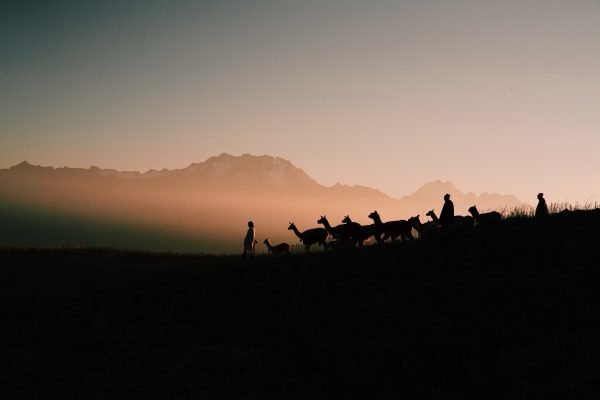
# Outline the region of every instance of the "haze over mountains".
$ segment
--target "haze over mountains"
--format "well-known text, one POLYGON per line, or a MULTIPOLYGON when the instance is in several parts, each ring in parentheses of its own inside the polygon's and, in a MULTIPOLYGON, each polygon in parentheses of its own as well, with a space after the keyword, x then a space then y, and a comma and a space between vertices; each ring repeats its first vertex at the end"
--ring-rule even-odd
POLYGON ((248 219, 255 222, 258 238, 297 243, 297 238, 286 228, 291 220, 302 230, 317 226, 316 221, 320 215, 327 215, 333 225, 349 214, 354 220, 364 224, 372 223, 366 215, 377 209, 384 220, 401 219, 420 214, 423 221, 427 220, 425 213, 432 208, 439 213, 445 193, 451 193, 457 214, 466 214, 467 207, 476 204, 480 210, 513 208, 524 204, 513 195, 463 193, 450 182, 435 181, 426 184, 409 195, 396 199, 369 187, 337 184, 330 187, 321 185, 289 161, 277 157, 221 154, 182 169, 168 170, 150 170, 144 173, 92 167, 88 169, 43 167, 24 162, 7 169, 0 169, 0 215, 4 222, 0 242, 1 246, 53 246, 74 245, 216 253, 240 251, 248 219))

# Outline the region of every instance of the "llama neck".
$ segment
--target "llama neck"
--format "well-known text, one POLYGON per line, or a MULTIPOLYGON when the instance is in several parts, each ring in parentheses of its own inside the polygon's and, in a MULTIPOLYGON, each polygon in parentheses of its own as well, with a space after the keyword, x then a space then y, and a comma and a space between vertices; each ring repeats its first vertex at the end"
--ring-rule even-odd
POLYGON ((270 241, 267 240, 265 243, 268 249, 272 250, 273 248, 273 247, 270 242, 270 241))
POLYGON ((327 219, 324 219, 323 224, 326 230, 331 234, 332 234, 333 230, 332 226, 330 224, 327 219))
POLYGON ((419 219, 415 218, 410 218, 409 221, 412 227, 418 231, 419 232, 421 231, 422 227, 422 225, 419 219))
POLYGON ((437 216, 433 211, 430 216, 431 217, 433 222, 439 222, 439 220, 437 216))
POLYGON ((374 220, 375 225, 382 225, 382 221, 379 215, 377 215, 373 217, 373 222, 374 220))
POLYGON ((292 229, 294 233, 295 233, 298 238, 302 239, 302 235, 301 234, 295 225, 291 227, 293 228, 292 229))

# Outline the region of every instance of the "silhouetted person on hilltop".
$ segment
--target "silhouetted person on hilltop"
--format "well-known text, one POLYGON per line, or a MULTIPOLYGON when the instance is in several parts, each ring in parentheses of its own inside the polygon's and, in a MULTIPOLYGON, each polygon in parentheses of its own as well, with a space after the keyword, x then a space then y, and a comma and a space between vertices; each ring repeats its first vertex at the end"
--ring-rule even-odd
POLYGON ((539 193, 537 196, 538 200, 538 204, 535 211, 535 217, 538 218, 543 218, 548 216, 549 214, 548 208, 545 200, 543 196, 543 193, 539 193))
POLYGON ((244 247, 243 258, 246 258, 248 256, 253 257, 255 253, 255 246, 257 242, 255 239, 255 234, 254 225, 252 221, 248 221, 248 230, 244 240, 244 247))
POLYGON ((454 207, 453 203, 450 199, 450 194, 445 194, 444 199, 444 203, 439 220, 442 229, 446 229, 454 220, 454 207))

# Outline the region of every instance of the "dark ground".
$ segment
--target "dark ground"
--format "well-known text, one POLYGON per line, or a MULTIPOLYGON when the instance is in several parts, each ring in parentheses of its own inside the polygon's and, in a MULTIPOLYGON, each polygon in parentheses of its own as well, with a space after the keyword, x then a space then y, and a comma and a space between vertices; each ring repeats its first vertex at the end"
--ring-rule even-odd
POLYGON ((262 257, 243 263, 240 256, 222 257, 132 253, 103 250, 0 250, 0 398, 47 399, 182 399, 391 398, 556 398, 595 399, 600 397, 600 265, 598 261, 600 214, 594 211, 553 216, 544 225, 528 219, 507 221, 497 228, 444 235, 411 243, 366 248, 356 252, 262 257))

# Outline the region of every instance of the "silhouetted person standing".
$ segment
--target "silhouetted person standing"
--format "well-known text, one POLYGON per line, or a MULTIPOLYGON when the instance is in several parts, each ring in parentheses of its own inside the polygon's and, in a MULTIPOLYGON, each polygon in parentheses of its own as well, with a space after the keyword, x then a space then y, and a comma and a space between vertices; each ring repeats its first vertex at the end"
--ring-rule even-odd
POLYGON ((453 222, 454 216, 454 207, 453 203, 450 199, 450 194, 445 194, 444 199, 444 203, 439 220, 442 229, 446 228, 453 222))
POLYGON ((535 217, 538 218, 543 218, 548 216, 549 214, 548 208, 545 200, 543 196, 543 193, 539 193, 537 196, 538 200, 538 204, 535 211, 535 217))
POLYGON ((244 240, 244 248, 243 257, 245 258, 248 256, 253 257, 255 253, 255 245, 257 241, 255 239, 255 234, 254 225, 252 221, 248 221, 248 230, 244 240))

